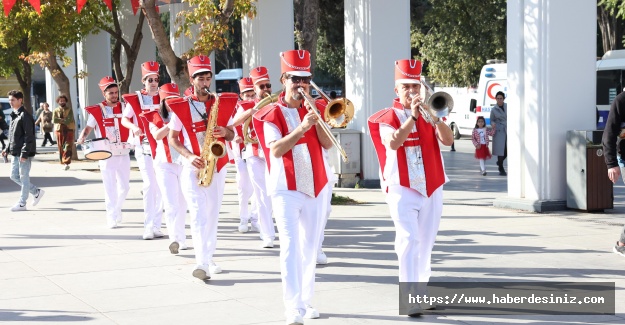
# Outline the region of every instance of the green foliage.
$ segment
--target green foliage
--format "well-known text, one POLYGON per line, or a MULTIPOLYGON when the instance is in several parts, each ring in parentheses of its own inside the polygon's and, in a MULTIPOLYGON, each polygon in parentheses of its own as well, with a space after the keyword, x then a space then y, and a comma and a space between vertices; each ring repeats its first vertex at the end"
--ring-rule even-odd
POLYGON ((598 4, 599 6, 603 6, 605 9, 613 14, 616 14, 617 17, 625 19, 625 0, 599 0, 598 4))
POLYGON ((416 22, 411 33, 411 45, 418 50, 418 55, 424 62, 426 66, 425 74, 435 81, 447 85, 468 86, 477 84, 481 67, 485 64, 487 59, 506 59, 506 0, 487 0, 483 1, 461 0, 430 0, 431 8, 425 14, 423 21, 416 22))
POLYGON ((326 75, 338 80, 338 83, 343 83, 345 78, 345 59, 344 36, 344 16, 343 1, 325 0, 319 0, 320 13, 319 18, 316 58, 315 75, 322 74, 326 75))
POLYGON ((354 205, 363 204, 363 202, 358 201, 348 197, 339 195, 332 193, 331 204, 332 205, 354 205))

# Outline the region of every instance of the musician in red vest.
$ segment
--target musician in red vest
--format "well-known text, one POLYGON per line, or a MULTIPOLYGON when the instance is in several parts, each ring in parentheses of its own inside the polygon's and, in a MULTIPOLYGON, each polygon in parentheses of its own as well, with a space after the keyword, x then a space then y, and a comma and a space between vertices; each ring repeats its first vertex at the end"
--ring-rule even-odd
POLYGON ((205 137, 212 134, 214 143, 219 142, 225 146, 224 141, 231 141, 234 137, 234 131, 230 125, 238 97, 236 94, 226 93, 216 96, 208 91, 212 77, 210 59, 206 56, 201 55, 191 58, 187 63, 190 79, 193 86, 193 95, 188 97, 168 100, 166 102, 175 114, 169 124, 170 131, 167 139, 170 145, 182 155, 181 187, 189 209, 196 264, 192 275, 202 280, 210 279, 211 274, 220 273, 222 269, 213 262, 213 255, 216 249, 218 218, 224 192, 226 171, 225 165, 229 162, 227 154, 216 161, 215 168, 207 173, 212 173, 212 180, 209 186, 199 186, 198 181, 198 171, 205 171, 206 161, 201 157, 205 142, 205 137), (214 116, 216 120, 216 124, 213 130, 207 130, 208 125, 212 119, 211 115, 218 108, 218 114, 214 116), (184 137, 183 141, 179 138, 181 133, 184 137))
MULTIPOLYGON (((400 60, 395 62, 395 91, 398 98, 394 99, 392 107, 382 109, 368 118, 368 125, 380 165, 382 190, 387 193, 386 200, 396 229, 395 250, 399 260, 399 282, 428 283, 431 272, 431 253, 439 226, 443 205, 442 201, 443 185, 448 179, 445 173, 439 143, 448 146, 453 143, 453 132, 443 121, 433 116, 434 125, 427 122, 421 114, 420 107, 424 108, 423 113, 428 114, 421 92, 421 62, 416 60, 400 60)), ((409 316, 416 316, 421 313, 418 307, 409 311, 409 316)))
POLYGON ((100 79, 99 86, 103 93, 105 100, 97 105, 86 107, 85 111, 89 114, 86 125, 76 143, 82 144, 93 129, 97 138, 108 138, 110 143, 111 158, 98 161, 105 190, 105 200, 108 228, 116 228, 122 220, 122 205, 129 191, 130 162, 129 153, 131 146, 128 142, 129 130, 121 124, 122 114, 122 106, 119 100, 119 89, 113 77, 108 76, 100 79))
POLYGON ((141 66, 143 89, 138 91, 123 95, 126 105, 123 112, 122 124, 131 131, 129 141, 135 148, 135 158, 139 167, 143 182, 142 192, 143 196, 144 220, 144 226, 143 239, 148 240, 155 238, 160 238, 164 236, 161 230, 162 218, 162 200, 160 191, 158 185, 152 157, 152 151, 156 145, 155 141, 150 142, 146 134, 149 133, 149 125, 138 117, 142 112, 157 111, 160 107, 160 100, 158 88, 159 82, 159 64, 154 61, 143 62, 141 66))
POLYGON ((170 242, 169 249, 171 254, 178 254, 180 250, 187 250, 185 230, 185 219, 187 208, 181 189, 180 178, 182 167, 180 160, 180 154, 170 146, 166 138, 169 133, 168 125, 173 115, 170 108, 165 104, 165 100, 180 97, 180 91, 177 85, 173 83, 166 83, 159 88, 159 95, 161 102, 159 110, 142 112, 139 116, 148 127, 150 131, 145 133, 151 146, 153 163, 157 181, 163 201, 164 210, 170 242))
MULTIPOLYGON (((243 157, 246 161, 253 187, 254 200, 257 207, 259 223, 252 223, 252 230, 260 232, 263 248, 274 248, 275 229, 272 217, 272 210, 271 199, 267 190, 266 180, 267 166, 265 156, 258 143, 247 143, 243 155, 243 157)), ((256 96, 254 101, 257 103, 264 98, 272 93, 270 79, 266 67, 262 66, 254 67, 250 72, 250 76, 253 82, 256 96)), ((235 117, 233 125, 237 125, 238 122, 242 123, 256 111, 254 110, 240 110, 235 117)), ((253 136, 255 133, 253 126, 250 126, 250 132, 253 136)))
MULTIPOLYGON (((249 223, 251 222, 253 231, 258 231, 258 222, 257 205, 253 202, 249 205, 253 192, 252 181, 249 174, 246 161, 242 156, 245 146, 243 136, 242 125, 233 125, 236 134, 233 140, 228 142, 230 152, 228 153, 237 170, 236 176, 238 195, 240 223, 238 227, 238 232, 245 233, 249 231, 249 223)), ((256 104, 253 100, 255 96, 252 79, 248 76, 239 80, 239 95, 240 99, 237 105, 234 115, 252 108, 256 104)))
POLYGON ((280 236, 280 261, 285 315, 289 324, 303 324, 303 318, 319 318, 319 313, 311 305, 311 300, 314 293, 315 267, 321 221, 327 208, 326 193, 329 189, 326 168, 322 150, 332 148, 332 140, 324 133, 317 116, 311 111, 299 89, 308 94, 311 80, 310 63, 310 52, 303 50, 293 50, 280 53, 282 75, 281 80, 284 89, 276 103, 265 106, 253 115, 254 128, 267 161, 269 176, 266 183, 268 192, 271 197, 274 215, 280 236))

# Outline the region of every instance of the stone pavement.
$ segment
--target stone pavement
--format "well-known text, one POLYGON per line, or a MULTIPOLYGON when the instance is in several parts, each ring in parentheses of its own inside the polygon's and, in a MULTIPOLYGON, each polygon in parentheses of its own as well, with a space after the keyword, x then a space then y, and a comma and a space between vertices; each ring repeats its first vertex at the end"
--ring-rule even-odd
MULTIPOLYGON (((142 240, 141 178, 136 167, 131 173, 131 189, 123 209, 124 219, 119 229, 106 228, 102 186, 96 162, 75 161, 69 171, 63 171, 53 147, 40 148, 31 172, 31 181, 47 191, 37 208, 28 205, 29 211, 13 213, 8 210, 18 198, 18 188, 9 178, 9 164, 0 164, 0 321, 25 324, 75 322, 90 324, 284 324, 278 260, 279 248, 263 249, 256 233, 238 234, 237 204, 234 177, 230 172, 220 217, 218 246, 214 260, 225 270, 205 283, 190 276, 194 265, 193 249, 174 256, 168 252, 168 239, 142 240)), ((540 214, 492 208, 492 200, 506 195, 506 178, 497 175, 494 159, 488 163, 488 177, 480 176, 469 138, 456 142, 456 152, 443 151, 450 182, 445 187, 443 216, 432 259, 432 281, 616 281, 616 315, 588 316, 455 316, 439 311, 415 319, 398 315, 397 260, 393 250, 394 231, 382 193, 374 189, 335 189, 335 193, 364 202, 354 206, 334 206, 326 231, 325 250, 329 259, 328 265, 318 267, 314 304, 321 314, 321 319, 305 320, 306 324, 390 324, 401 323, 440 324, 625 324, 625 259, 610 251, 623 224, 622 215, 625 211, 625 190, 622 184, 615 188, 616 208, 603 214, 568 211, 540 214)))

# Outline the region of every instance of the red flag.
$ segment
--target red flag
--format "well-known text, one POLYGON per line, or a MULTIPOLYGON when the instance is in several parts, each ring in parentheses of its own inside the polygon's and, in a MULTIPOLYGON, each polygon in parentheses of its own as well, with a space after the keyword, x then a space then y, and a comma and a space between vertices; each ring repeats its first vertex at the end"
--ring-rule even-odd
POLYGON ((87 0, 77 0, 77 12, 80 13, 85 4, 86 4, 87 0))
POLYGON ((110 11, 112 11, 112 0, 104 0, 102 1, 106 4, 110 11))
POLYGON ((16 1, 17 0, 3 0, 3 5, 4 9, 5 17, 8 17, 10 12, 16 1))
POLYGON ((28 0, 28 1, 38 14, 41 15, 40 4, 40 0, 28 0))
POLYGON ((131 0, 131 4, 133 13, 135 16, 137 13, 137 11, 140 6, 139 0, 131 0))

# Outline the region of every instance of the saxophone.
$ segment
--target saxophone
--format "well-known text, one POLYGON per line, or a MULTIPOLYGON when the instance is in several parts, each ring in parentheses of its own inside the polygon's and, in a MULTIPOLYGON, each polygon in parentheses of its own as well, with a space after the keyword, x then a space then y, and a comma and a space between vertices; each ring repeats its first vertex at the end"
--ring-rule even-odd
POLYGON ((209 121, 207 122, 206 134, 200 156, 205 163, 205 167, 198 170, 198 185, 206 187, 211 184, 217 162, 217 160, 226 154, 226 149, 224 144, 220 141, 216 140, 213 134, 214 130, 217 125, 217 120, 219 108, 219 98, 215 93, 211 94, 206 87, 204 91, 212 95, 215 99, 215 101, 211 108, 209 121))

